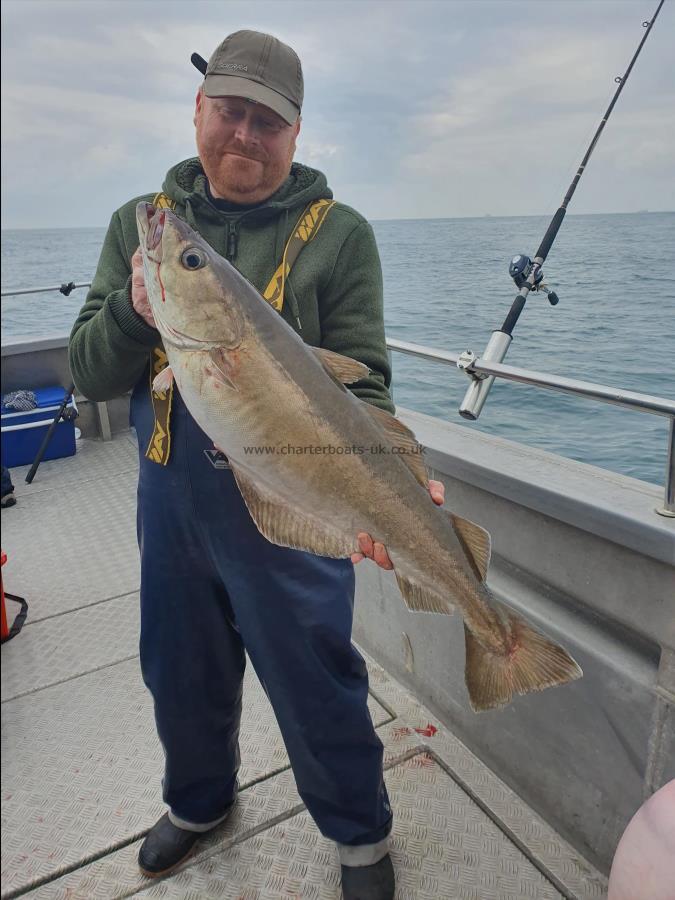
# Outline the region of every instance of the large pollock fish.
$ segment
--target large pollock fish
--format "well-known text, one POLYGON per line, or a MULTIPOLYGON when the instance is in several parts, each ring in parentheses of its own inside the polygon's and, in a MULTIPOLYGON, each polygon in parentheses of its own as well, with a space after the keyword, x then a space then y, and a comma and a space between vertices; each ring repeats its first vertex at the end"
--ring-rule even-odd
POLYGON ((525 620, 494 599, 485 581, 491 551, 489 534, 479 526, 436 506, 429 496, 427 472, 413 433, 396 418, 362 401, 343 386, 368 375, 369 369, 357 361, 306 344, 243 276, 173 212, 138 203, 137 218, 147 294, 170 364, 158 377, 156 387, 165 389, 173 378, 188 409, 202 429, 227 456, 247 508, 261 533, 273 543, 335 558, 346 558, 359 551, 357 533, 366 532, 386 546, 404 600, 410 610, 447 615, 458 607, 464 619, 466 652, 465 677, 472 707, 477 711, 505 705, 514 697, 580 678, 581 669, 565 650, 533 629, 525 620))

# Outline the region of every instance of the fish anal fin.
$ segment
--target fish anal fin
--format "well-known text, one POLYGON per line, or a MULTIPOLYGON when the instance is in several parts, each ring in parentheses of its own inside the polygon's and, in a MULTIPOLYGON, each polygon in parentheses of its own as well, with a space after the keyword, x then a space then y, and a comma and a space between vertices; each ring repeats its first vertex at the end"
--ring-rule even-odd
POLYGON ((249 475, 230 460, 231 467, 241 494, 252 518, 258 529, 265 538, 275 544, 333 558, 346 558, 359 550, 357 539, 342 533, 320 518, 309 515, 293 506, 265 485, 255 483, 249 475))
POLYGON ((368 376, 370 372, 369 367, 360 362, 325 348, 312 347, 312 349, 322 364, 340 383, 349 384, 356 382, 368 376))
POLYGON ((503 706, 510 702, 514 695, 539 691, 575 680, 582 676, 582 670, 575 661, 564 649, 535 630, 522 618, 509 610, 503 609, 510 633, 510 640, 505 652, 501 653, 485 648, 465 625, 465 644, 466 650, 465 677, 472 708, 477 712, 503 706))
POLYGON ((396 455, 405 462, 417 480, 423 487, 428 488, 428 473, 423 456, 423 449, 417 440, 413 432, 400 420, 386 411, 364 401, 364 405, 371 416, 383 430, 387 438, 396 449, 396 455))
POLYGON ((479 525, 454 514, 449 513, 453 528, 468 560, 480 581, 486 581, 491 553, 491 541, 490 534, 479 525))
POLYGON ((421 587, 411 578, 394 569, 399 589, 406 605, 411 611, 436 613, 449 615, 455 610, 452 603, 444 600, 438 596, 427 591, 421 587))

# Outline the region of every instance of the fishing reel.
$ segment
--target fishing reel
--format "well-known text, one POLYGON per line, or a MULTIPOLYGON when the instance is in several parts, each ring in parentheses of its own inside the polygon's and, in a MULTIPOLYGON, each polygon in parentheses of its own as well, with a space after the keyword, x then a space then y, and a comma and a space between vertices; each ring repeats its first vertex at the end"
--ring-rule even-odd
POLYGON ((549 289, 543 282, 543 271, 539 265, 535 263, 525 254, 519 254, 513 257, 509 265, 509 274, 519 289, 525 285, 532 272, 534 272, 533 278, 534 284, 530 290, 540 291, 546 294, 550 305, 557 305, 559 301, 558 295, 549 289))

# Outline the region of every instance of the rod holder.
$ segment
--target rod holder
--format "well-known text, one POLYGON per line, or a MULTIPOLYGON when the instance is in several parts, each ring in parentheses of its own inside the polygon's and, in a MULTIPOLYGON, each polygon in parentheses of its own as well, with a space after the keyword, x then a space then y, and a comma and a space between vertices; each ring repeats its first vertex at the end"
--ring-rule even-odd
POLYGON ((669 425, 668 445, 667 449, 666 472, 664 490, 664 501, 663 506, 656 508, 656 512, 660 515, 671 518, 675 518, 675 417, 671 417, 669 425))
MULTIPOLYGON (((463 418, 474 421, 478 419, 495 378, 495 376, 479 377, 468 369, 464 369, 472 380, 468 388, 458 411, 463 418)), ((493 331, 481 359, 483 361, 496 362, 500 363, 504 360, 512 340, 512 336, 502 331, 493 331)))

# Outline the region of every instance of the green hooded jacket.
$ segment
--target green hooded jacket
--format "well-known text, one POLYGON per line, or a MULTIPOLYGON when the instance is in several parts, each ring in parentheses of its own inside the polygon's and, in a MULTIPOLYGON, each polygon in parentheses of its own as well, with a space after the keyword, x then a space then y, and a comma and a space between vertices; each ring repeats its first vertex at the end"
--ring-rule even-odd
MULTIPOLYGON (((391 373, 386 350, 383 317, 383 292, 380 260, 372 228, 360 214, 344 204, 334 204, 313 240, 302 250, 286 282, 282 316, 308 344, 328 349, 363 362, 372 370, 369 376, 348 387, 356 396, 389 412, 395 411, 389 392, 391 373)), ((151 349, 161 343, 160 333, 136 314, 131 302, 131 259, 139 244, 135 210, 139 200, 151 202, 155 193, 133 199, 113 213, 92 284, 72 331, 69 348, 70 369, 78 389, 91 400, 107 400, 131 390, 147 370, 151 349)), ((323 173, 295 162, 285 183, 264 203, 251 208, 220 209, 209 199, 207 180, 197 157, 180 163, 168 172, 162 191, 176 202, 175 213, 188 222, 220 254, 228 259, 262 294, 282 259, 283 249, 300 216, 310 201, 333 198, 323 173)))

